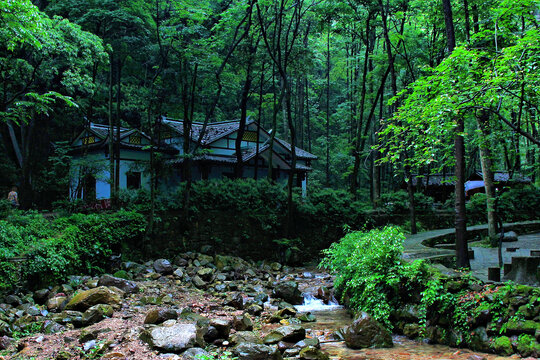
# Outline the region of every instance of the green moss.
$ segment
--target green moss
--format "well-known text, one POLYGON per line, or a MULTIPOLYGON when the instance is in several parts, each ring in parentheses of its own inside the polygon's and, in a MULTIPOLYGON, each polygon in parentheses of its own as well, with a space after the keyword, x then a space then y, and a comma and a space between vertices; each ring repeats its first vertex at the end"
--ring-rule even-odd
POLYGON ((495 353, 508 356, 512 354, 513 354, 513 350, 511 342, 509 338, 505 336, 501 336, 501 337, 496 338, 492 343, 490 347, 494 350, 495 353))
POLYGON ((116 271, 113 275, 115 277, 124 279, 129 280, 130 280, 130 277, 128 273, 124 270, 118 270, 120 271, 116 271))
POLYGON ((507 332, 518 333, 529 333, 533 334, 537 331, 536 330, 540 329, 540 323, 534 322, 536 321, 530 320, 520 321, 510 320, 507 324, 506 330, 507 332))
POLYGON ((517 344, 517 350, 520 355, 525 357, 527 356, 540 354, 540 345, 532 335, 524 334, 518 337, 517 344))

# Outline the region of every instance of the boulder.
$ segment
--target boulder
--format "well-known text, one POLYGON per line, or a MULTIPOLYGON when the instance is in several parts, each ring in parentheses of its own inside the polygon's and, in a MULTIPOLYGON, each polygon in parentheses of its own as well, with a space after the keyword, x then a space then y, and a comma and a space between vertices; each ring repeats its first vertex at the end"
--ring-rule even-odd
POLYGON ((507 356, 509 356, 513 354, 513 349, 512 344, 509 338, 505 336, 503 336, 496 338, 490 345, 491 348, 495 353, 507 356))
POLYGON ((320 348, 320 342, 318 338, 316 337, 312 338, 307 338, 298 342, 295 344, 294 345, 295 348, 299 348, 301 349, 309 346, 317 348, 320 348))
POLYGON ((266 344, 275 344, 281 341, 288 342, 297 342, 303 340, 305 337, 306 331, 302 326, 296 325, 289 326, 284 326, 273 330, 268 334, 264 337, 263 342, 266 344))
POLYGON ((486 327, 478 327, 471 332, 472 336, 469 342, 469 346, 472 350, 485 352, 489 350, 489 342, 490 340, 486 331, 486 327))
MULTIPOLYGON (((510 232, 505 232, 502 241, 505 242, 514 242, 518 241, 518 237, 517 233, 513 231, 508 231, 510 232)), ((501 237, 501 233, 498 233, 497 235, 497 239, 499 239, 501 237)))
POLYGON ((162 326, 157 326, 142 332, 140 338, 154 348, 162 351, 171 352, 181 352, 184 350, 195 347, 203 347, 204 345, 203 335, 204 331, 195 324, 168 323, 171 319, 162 326))
POLYGON ((255 343, 262 344, 262 341, 258 335, 251 331, 239 331, 233 334, 232 334, 229 340, 231 345, 237 345, 243 343, 255 343))
POLYGON ((153 266, 154 270, 159 273, 162 274, 169 274, 173 272, 173 267, 169 260, 165 259, 158 259, 154 261, 153 266))
POLYGON ((62 310, 66 305, 66 303, 67 297, 63 296, 56 296, 47 300, 47 310, 52 311, 62 311, 62 310))
POLYGON ((185 360, 194 360, 207 359, 211 359, 212 355, 205 350, 201 348, 191 348, 182 353, 182 359, 185 360))
POLYGON ((84 312, 82 317, 82 321, 84 326, 88 326, 96 323, 108 317, 111 317, 114 311, 111 305, 103 304, 98 304, 91 307, 84 312))
POLYGON ((313 346, 307 346, 300 351, 299 355, 301 360, 329 360, 329 356, 325 353, 323 352, 319 349, 313 346))
POLYGON ((178 318, 178 314, 176 310, 172 309, 151 309, 146 315, 144 322, 146 324, 158 324, 162 323, 167 320, 171 320, 171 319, 175 320, 178 318))
POLYGON ((210 326, 214 327, 217 331, 218 336, 217 337, 217 338, 224 339, 228 339, 231 327, 231 325, 230 321, 221 319, 211 319, 210 322, 210 326))
POLYGON ((116 277, 106 274, 101 277, 98 282, 98 286, 114 286, 118 288, 126 293, 135 293, 139 291, 139 287, 135 282, 122 278, 116 277))
POLYGON ((46 300, 47 301, 49 294, 49 290, 47 289, 42 289, 38 290, 33 293, 33 297, 34 301, 38 304, 45 304, 46 300))
POLYGON ((249 343, 241 343, 233 349, 233 353, 238 357, 238 360, 282 360, 281 354, 276 347, 273 347, 261 344, 249 343))
POLYGON ((52 320, 58 323, 63 324, 73 324, 73 326, 78 327, 82 326, 83 322, 82 317, 83 319, 83 313, 76 311, 66 310, 62 312, 57 314, 53 314, 52 316, 52 320))
POLYGON ((235 316, 233 319, 233 326, 235 330, 240 331, 252 330, 253 328, 253 323, 250 316, 247 314, 242 314, 244 315, 235 316))
POLYGON ((120 306, 124 292, 117 288, 111 287, 99 286, 99 287, 78 293, 68 302, 65 308, 68 310, 75 310, 84 311, 94 305, 101 304, 106 304, 114 306, 120 306))
POLYGON ((284 281, 286 282, 281 282, 276 285, 273 290, 273 297, 276 298, 282 299, 287 302, 293 305, 299 305, 303 303, 303 297, 298 287, 298 283, 294 281, 284 281))
POLYGON ((55 322, 53 321, 47 320, 43 322, 43 325, 41 330, 43 334, 52 334, 61 332, 66 331, 66 327, 55 322))
POLYGON ((214 271, 212 268, 202 268, 197 271, 197 275, 204 281, 209 282, 211 281, 213 277, 214 271))
POLYGON ((196 275, 192 278, 192 282, 195 287, 200 288, 205 288, 206 286, 206 282, 203 280, 197 275, 196 275))
POLYGON ((344 329, 343 333, 346 346, 353 349, 370 348, 384 348, 393 346, 392 338, 390 332, 368 314, 365 312, 361 312, 358 317, 354 320, 352 324, 344 329))
POLYGON ((230 306, 236 308, 234 309, 242 310, 244 306, 243 299, 243 297, 241 293, 237 293, 227 298, 224 302, 225 305, 230 306))
POLYGON ((326 304, 328 304, 332 297, 332 295, 329 289, 325 286, 322 286, 317 289, 317 293, 315 297, 321 300, 326 304))

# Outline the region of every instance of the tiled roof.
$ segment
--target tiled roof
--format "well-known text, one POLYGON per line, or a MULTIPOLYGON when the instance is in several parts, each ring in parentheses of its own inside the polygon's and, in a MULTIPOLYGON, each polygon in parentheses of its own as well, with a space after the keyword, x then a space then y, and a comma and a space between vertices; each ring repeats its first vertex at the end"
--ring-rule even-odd
MULTIPOLYGON (((531 178, 524 175, 518 172, 514 172, 510 178, 510 172, 506 171, 494 171, 494 181, 497 182, 504 182, 525 183, 529 183, 532 181, 531 178)), ((481 178, 483 178, 483 174, 482 171, 476 171, 476 175, 481 178)))
MULTIPOLYGON (((110 129, 109 125, 104 125, 100 124, 90 123, 90 130, 97 134, 97 135, 103 139, 105 139, 109 134, 110 129)), ((127 135, 136 131, 136 130, 132 129, 129 129, 121 127, 120 130, 120 138, 122 138, 127 135)), ((117 135, 117 129, 115 126, 113 133, 114 138, 116 139, 117 135)))
MULTIPOLYGON (((239 128, 239 120, 232 120, 234 121, 229 121, 213 123, 209 123, 206 128, 205 133, 202 139, 202 145, 207 145, 225 136, 238 130, 239 128)), ((166 118, 163 118, 163 122, 168 125, 179 133, 183 135, 183 121, 166 118)), ((203 127, 203 123, 193 122, 192 127, 191 139, 197 142, 203 127)), ((295 147, 297 157, 301 159, 314 160, 318 157, 298 147, 295 147)), ((291 145, 287 142, 279 138, 275 138, 276 141, 288 150, 291 151, 291 145)), ((246 126, 254 122, 253 120, 247 120, 246 126)))
MULTIPOLYGON (((229 121, 212 123, 208 123, 206 127, 205 132, 201 141, 202 145, 207 145, 225 136, 238 130, 239 128, 239 120, 229 121)), ((183 120, 175 120, 167 118, 163 118, 163 122, 172 128, 180 134, 183 135, 183 120)), ((193 141, 198 141, 200 135, 203 128, 203 124, 198 122, 192 122, 191 136, 190 136, 193 141)), ((245 125, 248 125, 254 121, 248 120, 245 125)))
MULTIPOLYGON (((298 147, 295 147, 296 151, 296 156, 301 159, 306 159, 310 160, 312 159, 314 160, 318 158, 317 156, 306 151, 298 147)), ((277 138, 274 138, 288 150, 291 151, 291 144, 281 139, 277 138)))
POLYGON ((426 181, 428 181, 428 186, 455 186, 455 178, 453 174, 424 174, 422 175, 414 175, 412 181, 412 186, 417 186, 417 182, 420 181, 421 185, 426 187, 426 181))

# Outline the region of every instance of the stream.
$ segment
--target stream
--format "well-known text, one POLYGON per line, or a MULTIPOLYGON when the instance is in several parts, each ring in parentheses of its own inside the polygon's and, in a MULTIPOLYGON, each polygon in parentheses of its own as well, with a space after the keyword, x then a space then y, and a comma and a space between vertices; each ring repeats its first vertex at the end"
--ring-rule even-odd
POLYGON ((316 288, 331 281, 330 276, 325 274, 314 274, 308 273, 310 277, 303 276, 297 279, 304 294, 304 303, 295 307, 300 312, 310 312, 317 318, 316 322, 303 324, 310 334, 319 338, 321 345, 321 349, 330 355, 330 359, 337 360, 343 359, 352 360, 446 360, 492 360, 515 359, 520 357, 507 357, 483 353, 465 349, 452 348, 444 345, 433 345, 409 339, 405 336, 393 335, 394 348, 381 349, 369 349, 355 350, 347 348, 344 342, 334 340, 333 333, 340 328, 349 325, 352 321, 351 315, 345 308, 334 301, 324 305, 323 301, 315 298, 316 288))

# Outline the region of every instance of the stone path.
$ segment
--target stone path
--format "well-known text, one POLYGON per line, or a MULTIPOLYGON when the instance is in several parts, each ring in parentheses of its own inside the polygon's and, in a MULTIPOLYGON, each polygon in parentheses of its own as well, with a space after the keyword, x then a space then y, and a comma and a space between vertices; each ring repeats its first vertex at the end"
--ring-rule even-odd
MULTIPOLYGON (((540 233, 533 234, 518 236, 518 242, 502 242, 502 251, 503 263, 512 263, 512 257, 523 256, 530 256, 531 250, 540 250, 540 233), (515 251, 507 251, 509 250, 515 249, 515 251)), ((471 262, 471 269, 476 277, 484 281, 488 280, 488 267, 498 267, 498 248, 493 248, 475 247, 470 247, 474 250, 475 258, 471 262)))
MULTIPOLYGON (((422 243, 428 239, 448 237, 455 233, 455 229, 445 229, 429 231, 413 235, 409 235, 404 242, 404 246, 403 259, 433 259, 455 255, 454 249, 442 248, 437 248, 425 246, 422 243)), ((510 263, 512 256, 530 256, 530 250, 540 250, 540 233, 519 236, 517 242, 503 243, 503 263, 510 263), (507 248, 518 248, 514 253, 506 250, 507 248)), ((493 248, 473 247, 475 257, 471 261, 471 267, 473 275, 482 280, 487 280, 488 268, 498 266, 498 248, 493 248)), ((467 229, 470 237, 480 234, 487 231, 487 224, 471 226, 467 229)), ((540 223, 540 221, 530 221, 520 223, 504 224, 505 229, 525 225, 532 225, 540 223)))

